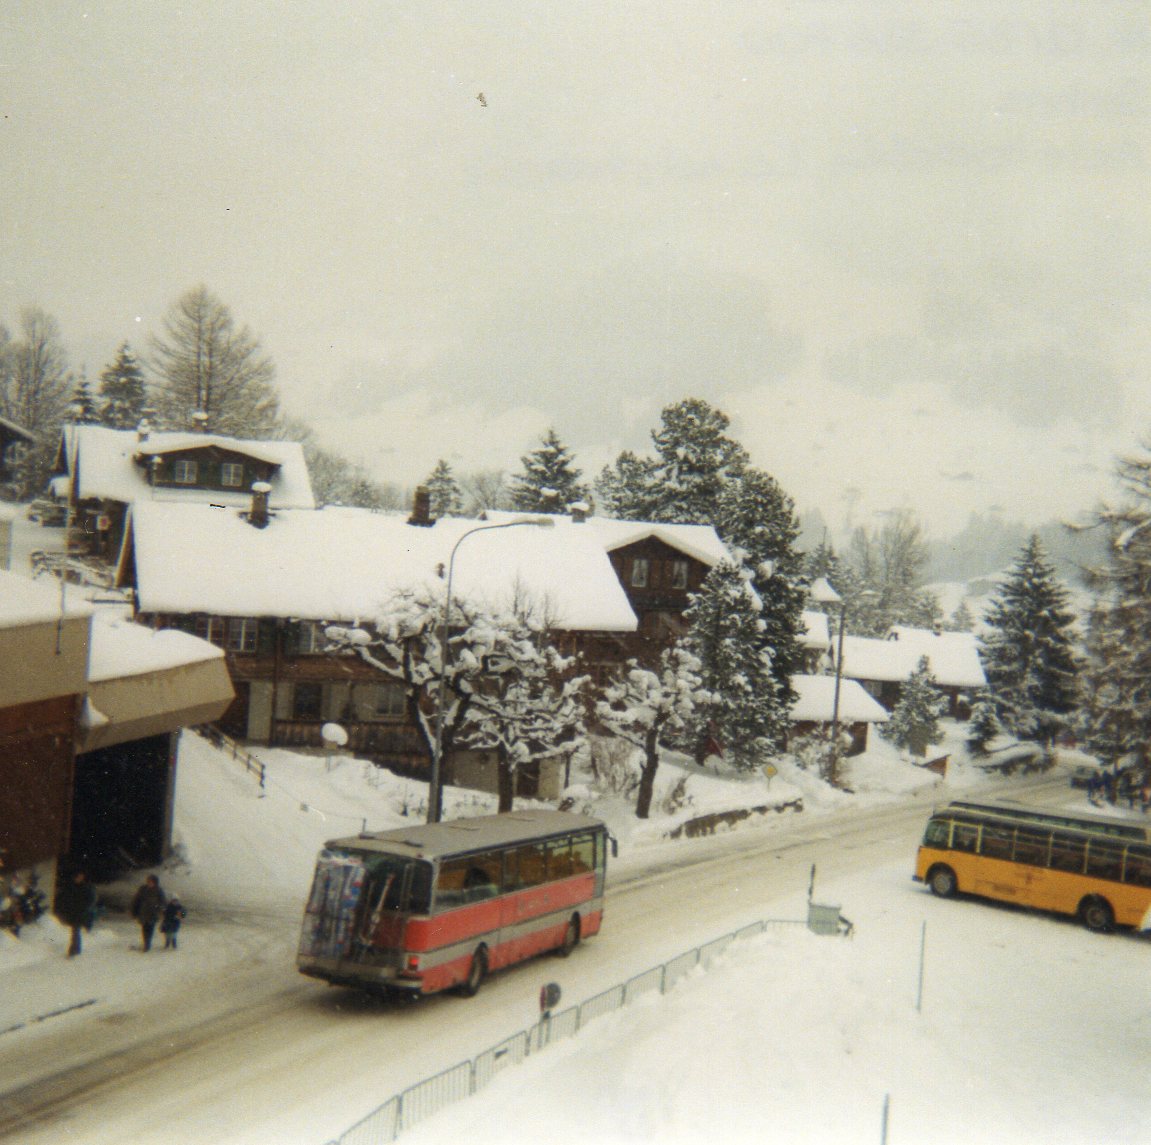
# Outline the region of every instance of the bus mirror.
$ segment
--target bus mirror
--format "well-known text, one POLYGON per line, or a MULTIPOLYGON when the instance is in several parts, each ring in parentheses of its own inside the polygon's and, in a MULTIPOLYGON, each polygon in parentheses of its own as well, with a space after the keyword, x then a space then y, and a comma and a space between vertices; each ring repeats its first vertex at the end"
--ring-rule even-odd
POLYGON ((618 857, 618 842, 615 836, 609 834, 607 837, 610 843, 611 853, 613 859, 618 857))

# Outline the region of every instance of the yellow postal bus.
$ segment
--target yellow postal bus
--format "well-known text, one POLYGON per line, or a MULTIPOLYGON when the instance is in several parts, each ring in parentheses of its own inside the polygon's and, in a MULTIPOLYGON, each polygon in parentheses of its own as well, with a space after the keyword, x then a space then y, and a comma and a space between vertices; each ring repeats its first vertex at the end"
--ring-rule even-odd
POLYGON ((956 801, 931 814, 917 858, 915 880, 926 883, 941 898, 966 893, 1079 917, 1090 930, 1106 931, 1117 925, 1144 929, 1151 925, 1151 839, 1147 828, 1137 822, 1055 810, 1018 807, 1001 803, 956 801))

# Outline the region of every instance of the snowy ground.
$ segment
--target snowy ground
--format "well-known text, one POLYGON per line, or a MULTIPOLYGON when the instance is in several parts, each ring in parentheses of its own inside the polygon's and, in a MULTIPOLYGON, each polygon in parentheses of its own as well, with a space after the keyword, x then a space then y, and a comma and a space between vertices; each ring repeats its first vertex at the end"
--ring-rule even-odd
MULTIPOLYGON (((938 901, 910 881, 913 853, 904 862, 819 885, 817 898, 838 903, 857 926, 853 939, 821 938, 794 927, 739 944, 708 971, 693 974, 666 997, 650 996, 498 1078, 484 1093, 404 1134, 415 1145, 454 1142, 614 1142, 879 1141, 886 1101, 890 1142, 1133 1142, 1151 1139, 1151 1101, 1144 1084, 1151 1046, 1151 1014, 1143 1003, 1148 942, 1138 935, 1090 936, 1070 922, 968 901, 938 901), (919 1009, 919 955, 926 936, 923 993, 919 1009)), ((176 823, 177 855, 160 876, 191 908, 179 952, 139 954, 134 927, 121 909, 140 876, 102 889, 111 911, 88 939, 82 959, 65 960, 65 931, 47 918, 17 939, 0 934, 0 1037, 25 1040, 61 1023, 81 1022, 92 998, 106 1009, 141 992, 195 992, 254 954, 261 919, 298 918, 316 850, 325 839, 422 817, 424 788, 354 761, 266 751, 270 780, 264 793, 241 768, 194 737, 185 737, 180 756, 176 823)), ((804 796, 807 812, 791 819, 810 827, 813 812, 863 817, 917 787, 925 804, 981 782, 955 743, 949 783, 902 763, 883 745, 852 764, 847 776, 857 795, 828 791, 802 774, 732 780, 687 767, 689 805, 674 818, 804 796)), ((618 871, 641 868, 647 853, 666 854, 667 811, 640 825, 622 799, 592 800, 589 809, 608 818, 622 843, 618 871)), ((330 1110, 322 1122, 299 1118, 293 1140, 318 1145, 332 1135, 330 1110)), ((764 917, 803 917, 803 890, 765 906, 764 917)), ((484 798, 451 790, 449 815, 488 810, 484 798)), ((661 772, 659 808, 684 770, 669 766, 661 772)), ((284 1141, 283 1131, 264 1138, 247 1125, 244 1142, 284 1141)), ((789 817, 778 816, 770 828, 786 842, 789 817)), ((290 1109, 297 1079, 284 1076, 284 1103, 290 1109)), ((281 942, 255 955, 291 959, 281 942)), ((1082 803, 1081 793, 1060 786, 1060 799, 1082 803)), ((676 843, 697 853, 715 840, 676 843)))

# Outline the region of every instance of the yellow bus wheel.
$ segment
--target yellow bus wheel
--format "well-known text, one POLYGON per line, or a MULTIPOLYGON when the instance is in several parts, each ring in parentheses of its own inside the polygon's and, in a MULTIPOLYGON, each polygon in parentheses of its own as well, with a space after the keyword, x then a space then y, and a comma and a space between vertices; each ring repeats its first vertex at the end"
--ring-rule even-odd
POLYGON ((1114 913, 1109 903, 1101 897, 1092 897, 1084 900, 1080 906, 1080 916, 1085 926, 1092 931, 1103 932, 1110 931, 1114 926, 1114 913))
POLYGON ((944 898, 952 897, 958 892, 958 885, 956 875, 950 867, 943 865, 939 865, 932 868, 928 876, 928 884, 935 895, 944 898))

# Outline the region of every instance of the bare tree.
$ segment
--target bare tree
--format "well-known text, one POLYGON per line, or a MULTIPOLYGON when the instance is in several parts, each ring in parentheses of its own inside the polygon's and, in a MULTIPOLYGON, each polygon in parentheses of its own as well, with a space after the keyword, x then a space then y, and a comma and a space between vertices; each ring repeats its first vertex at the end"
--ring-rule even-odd
POLYGON ((193 428, 193 414, 208 414, 208 427, 215 432, 250 438, 274 437, 279 418, 278 399, 273 384, 276 369, 256 338, 246 326, 237 328, 230 310, 203 285, 182 295, 169 311, 164 323, 164 337, 152 337, 150 365, 153 376, 155 405, 164 424, 175 429, 193 428))
POLYGON ((463 515, 469 517, 477 517, 487 510, 508 509, 511 505, 506 476, 503 470, 486 470, 464 475, 460 478, 461 491, 463 502, 463 515))
POLYGON ((42 489, 48 477, 60 430, 70 402, 74 381, 68 371, 66 355, 57 321, 38 306, 24 308, 20 316, 19 337, 14 340, 0 327, 0 415, 36 436, 37 444, 23 451, 13 467, 17 498, 24 499, 33 496, 42 489))

